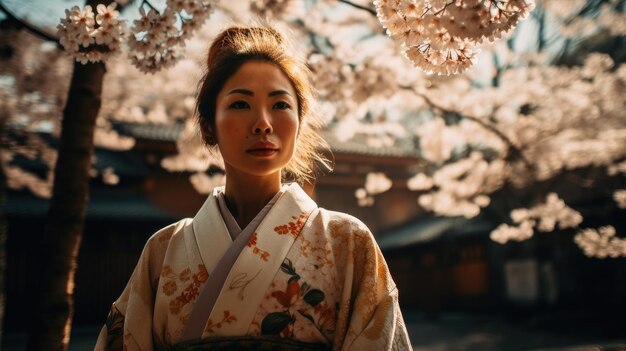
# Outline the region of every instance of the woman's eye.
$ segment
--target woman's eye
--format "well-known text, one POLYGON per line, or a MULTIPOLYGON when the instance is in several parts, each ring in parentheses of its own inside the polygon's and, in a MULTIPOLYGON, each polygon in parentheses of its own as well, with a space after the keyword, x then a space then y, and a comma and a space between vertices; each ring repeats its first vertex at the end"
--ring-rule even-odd
POLYGON ((247 102, 243 101, 239 100, 241 101, 237 101, 231 104, 229 107, 233 109, 244 109, 249 108, 249 104, 247 102))
POLYGON ((277 102, 274 106, 275 109, 288 109, 292 107, 287 103, 283 101, 279 101, 281 102, 277 102))

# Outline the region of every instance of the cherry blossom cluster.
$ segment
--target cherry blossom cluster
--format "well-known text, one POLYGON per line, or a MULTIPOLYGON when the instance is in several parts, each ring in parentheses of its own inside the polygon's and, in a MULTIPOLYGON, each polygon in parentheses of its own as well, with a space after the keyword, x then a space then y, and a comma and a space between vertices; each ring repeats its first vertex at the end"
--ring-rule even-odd
POLYGON ((33 195, 43 198, 50 198, 52 194, 52 187, 54 179, 54 165, 56 164, 58 155, 57 150, 53 148, 42 138, 38 135, 34 134, 27 134, 23 143, 10 138, 3 140, 7 151, 0 154, 0 165, 5 171, 7 182, 7 187, 14 190, 28 189, 33 195), (13 159, 17 156, 23 157, 32 161, 39 160, 45 164, 48 170, 43 178, 36 174, 12 164, 13 159))
POLYGON ((118 175, 116 174, 115 173, 112 167, 108 167, 104 169, 103 169, 101 174, 103 183, 107 184, 108 185, 116 185, 118 184, 120 179, 118 175))
POLYGON ((146 13, 143 7, 139 9, 141 17, 134 21, 128 41, 131 62, 141 71, 147 73, 153 73, 163 68, 171 67, 181 58, 181 50, 185 42, 208 18, 213 10, 214 0, 166 0, 167 8, 160 14, 154 7, 146 13), (177 24, 179 19, 181 23, 179 27, 177 24))
POLYGON ((351 74, 352 68, 334 55, 327 56, 320 54, 313 54, 308 57, 308 63, 314 75, 316 84, 316 88, 321 97, 326 101, 333 102, 337 102, 344 101, 348 96, 348 91, 343 83, 351 74))
POLYGON ((250 10, 262 18, 283 18, 295 15, 297 15, 303 7, 301 0, 252 0, 250 4, 250 10))
POLYGON ((626 209, 626 189, 619 189, 621 190, 616 190, 613 194, 613 198, 619 208, 626 209))
POLYGON ((507 172, 505 162, 498 159, 490 162, 484 159, 480 152, 472 152, 469 157, 445 165, 435 171, 432 177, 420 172, 408 180, 407 185, 410 190, 430 191, 419 196, 418 203, 425 209, 446 216, 463 216, 470 218, 477 216, 481 209, 490 204, 490 198, 486 195, 494 191, 502 186, 507 172))
MULTIPOLYGON (((585 174, 584 170, 605 167, 608 176, 619 176, 626 173, 626 130, 623 123, 625 97, 621 90, 626 81, 626 65, 617 66, 608 55, 595 53, 587 56, 583 66, 570 68, 556 67, 536 67, 507 70, 501 77, 497 89, 476 89, 470 86, 446 84, 429 89, 428 95, 432 101, 448 110, 465 112, 488 122, 519 149, 524 158, 506 159, 507 149, 511 147, 492 138, 495 134, 485 129, 471 131, 466 127, 480 125, 468 120, 448 125, 436 119, 421 123, 416 133, 423 157, 432 164, 445 166, 467 146, 489 149, 496 152, 498 158, 507 164, 501 176, 502 184, 508 183, 518 188, 528 187, 535 182, 554 178, 576 169, 585 174), (457 93, 447 98, 446 91, 453 90, 457 93)), ((562 228, 576 226, 582 218, 555 197, 550 197, 545 206, 535 210, 522 209, 514 211, 515 225, 503 224, 490 234, 492 239, 499 242, 529 239, 535 230, 550 231, 557 225, 562 228)), ((457 215, 456 211, 446 210, 445 206, 460 209, 458 199, 449 195, 441 196, 434 178, 424 173, 419 173, 408 181, 409 189, 432 192, 419 202, 436 209, 435 202, 450 215, 457 215)), ((626 192, 617 189, 612 195, 618 207, 626 206, 626 192)), ((576 178, 584 186, 600 185, 592 177, 576 178)), ((465 206, 469 211, 476 207, 465 206)))
POLYGON ((53 172, 48 172, 47 177, 43 179, 34 174, 24 170, 16 166, 11 165, 7 163, 3 165, 3 166, 7 179, 7 185, 10 189, 19 190, 26 188, 33 194, 41 198, 49 199, 52 194, 52 188, 53 172))
POLYGON ((402 46, 404 55, 416 66, 429 73, 444 75, 460 73, 475 63, 479 51, 476 47, 485 40, 494 41, 510 30, 534 8, 534 0, 374 0, 379 20, 389 35, 402 46))
POLYGON ((96 8, 97 13, 95 15, 91 6, 87 5, 81 10, 77 5, 65 11, 66 16, 57 27, 57 34, 61 44, 67 52, 77 60, 83 64, 104 61, 120 51, 125 22, 118 20, 119 12, 115 10, 117 5, 116 1, 106 6, 100 3, 96 8))
POLYGON ((198 193, 203 194, 210 194, 215 187, 221 186, 225 184, 226 177, 221 173, 216 173, 208 176, 205 172, 198 172, 190 176, 190 181, 198 193))
POLYGON ((309 64, 312 70, 321 102, 318 110, 320 115, 328 121, 335 119, 335 123, 329 128, 339 142, 345 142, 357 135, 365 137, 365 143, 371 147, 390 147, 399 139, 407 136, 405 127, 396 122, 389 121, 386 117, 386 108, 389 104, 389 98, 398 92, 398 73, 384 63, 376 62, 373 58, 369 57, 358 63, 353 64, 341 61, 336 55, 326 56, 319 54, 311 54, 309 58, 309 64), (368 122, 362 120, 367 114, 368 122))
POLYGON ((613 176, 619 174, 625 174, 626 176, 626 161, 622 162, 621 162, 609 165, 607 168, 607 174, 611 176, 613 176))
POLYGON ((219 152, 213 152, 207 148, 198 129, 193 119, 189 118, 186 122, 182 131, 178 137, 176 143, 179 153, 173 156, 166 157, 161 160, 161 167, 171 172, 189 171, 198 173, 207 171, 211 166, 215 166, 221 169, 225 168, 223 160, 219 152))
POLYGON ((518 241, 523 241, 531 238, 535 234, 533 229, 534 225, 531 221, 526 221, 521 223, 517 226, 511 226, 504 223, 500 225, 490 233, 490 239, 498 243, 504 244, 511 240, 518 241))
POLYGON ((326 56, 319 54, 314 54, 309 56, 308 61, 315 76, 316 86, 322 98, 327 101, 358 105, 375 96, 384 98, 393 95, 397 89, 397 78, 396 73, 390 68, 374 62, 369 58, 358 64, 350 65, 334 56, 326 56))
POLYGON ((615 228, 609 225, 601 227, 598 229, 584 229, 576 234, 574 238, 575 243, 582 249, 584 254, 589 257, 602 258, 612 257, 610 258, 626 257, 626 239, 617 237, 615 228))
POLYGON ((620 5, 618 1, 613 1, 605 2, 598 6, 597 13, 590 15, 580 16, 587 4, 587 1, 558 0, 552 0, 548 1, 542 1, 541 5, 545 8, 547 13, 551 16, 558 19, 560 35, 570 38, 592 35, 596 35, 599 33, 608 33, 612 36, 622 36, 626 35, 626 15, 623 11, 619 10, 620 5))
POLYGON ((180 51, 186 41, 208 18, 212 12, 214 4, 217 0, 167 0, 165 9, 160 13, 144 0, 139 10, 140 18, 134 21, 131 30, 130 35, 126 36, 124 22, 119 20, 119 11, 115 10, 117 3, 113 2, 107 6, 100 4, 96 7, 97 15, 92 11, 92 7, 88 5, 81 10, 77 5, 66 11, 66 16, 57 27, 61 45, 78 61, 82 63, 104 61, 121 50, 121 44, 125 41, 129 49, 131 62, 141 71, 147 73, 153 73, 161 69, 174 65, 181 57, 180 51), (146 13, 143 4, 147 4, 151 9, 146 13))
POLYGON ((370 206, 374 204, 374 200, 373 196, 387 191, 390 189, 393 183, 384 173, 380 172, 371 172, 367 174, 366 179, 365 186, 362 188, 358 188, 355 192, 355 196, 360 207, 361 206, 370 206))
POLYGON ((135 139, 131 137, 122 135, 117 132, 108 121, 100 117, 96 122, 96 127, 94 131, 94 145, 98 147, 105 148, 111 150, 123 151, 132 149, 135 144, 135 139))
POLYGON ((549 193, 546 198, 545 202, 528 209, 521 208, 511 211, 511 219, 518 226, 511 226, 507 224, 502 224, 492 231, 490 235, 491 239, 502 244, 510 240, 521 241, 528 239, 534 234, 535 227, 542 232, 552 232, 558 224, 559 229, 575 228, 582 222, 583 218, 579 212, 567 206, 562 199, 560 199, 556 193, 549 193))

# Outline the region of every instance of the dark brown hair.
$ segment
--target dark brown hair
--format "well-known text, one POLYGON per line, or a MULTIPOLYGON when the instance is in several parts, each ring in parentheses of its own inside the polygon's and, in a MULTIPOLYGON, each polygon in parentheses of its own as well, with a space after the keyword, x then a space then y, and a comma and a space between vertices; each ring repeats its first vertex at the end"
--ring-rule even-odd
POLYGON ((217 143, 215 129, 216 98, 226 81, 245 63, 252 60, 267 62, 275 65, 282 70, 292 83, 297 95, 299 127, 294 156, 284 169, 297 180, 306 180, 313 177, 316 166, 321 165, 331 170, 330 162, 322 153, 323 148, 329 150, 327 142, 316 132, 320 125, 319 120, 311 110, 315 95, 311 83, 311 73, 306 64, 304 58, 297 54, 285 37, 275 29, 266 25, 258 26, 234 26, 227 29, 217 35, 209 50, 207 60, 207 70, 200 82, 200 88, 196 103, 197 116, 203 139, 209 147, 215 147, 217 143))

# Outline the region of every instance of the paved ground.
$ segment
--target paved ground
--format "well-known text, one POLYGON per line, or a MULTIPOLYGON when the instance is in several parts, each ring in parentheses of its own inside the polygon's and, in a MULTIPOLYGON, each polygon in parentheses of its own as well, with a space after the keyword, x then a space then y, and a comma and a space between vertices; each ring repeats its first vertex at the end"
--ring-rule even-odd
POLYGON ((406 320, 414 350, 419 351, 470 351, 511 350, 576 351, 591 350, 626 351, 626 323, 622 322, 616 328, 606 327, 606 321, 600 322, 591 318, 587 315, 572 315, 545 316, 515 320, 501 316, 486 315, 482 316, 459 314, 446 314, 435 320, 429 319, 418 313, 407 313, 406 320))
MULTIPOLYGON (((614 321, 609 321, 594 314, 575 312, 520 318, 516 320, 497 315, 445 314, 434 320, 427 318, 419 312, 404 311, 405 317, 413 346, 415 351, 486 351, 497 350, 514 351, 518 350, 549 351, 626 351, 626 322, 622 319, 614 321)), ((101 326, 74 326, 69 351, 92 350, 95 339, 101 326)), ((5 334, 2 351, 25 351, 25 335, 20 333, 5 334)))

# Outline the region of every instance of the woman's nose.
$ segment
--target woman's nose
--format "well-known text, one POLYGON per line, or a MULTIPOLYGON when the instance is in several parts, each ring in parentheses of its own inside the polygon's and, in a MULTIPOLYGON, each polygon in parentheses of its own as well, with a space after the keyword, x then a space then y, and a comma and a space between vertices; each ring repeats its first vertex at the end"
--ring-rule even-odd
POLYGON ((267 127, 264 129, 257 127, 255 130, 255 134, 262 134, 260 133, 270 134, 271 132, 271 127, 267 127))
POLYGON ((270 134, 274 131, 269 120, 269 115, 265 112, 261 111, 258 117, 256 122, 253 127, 253 130, 254 134, 270 134))

